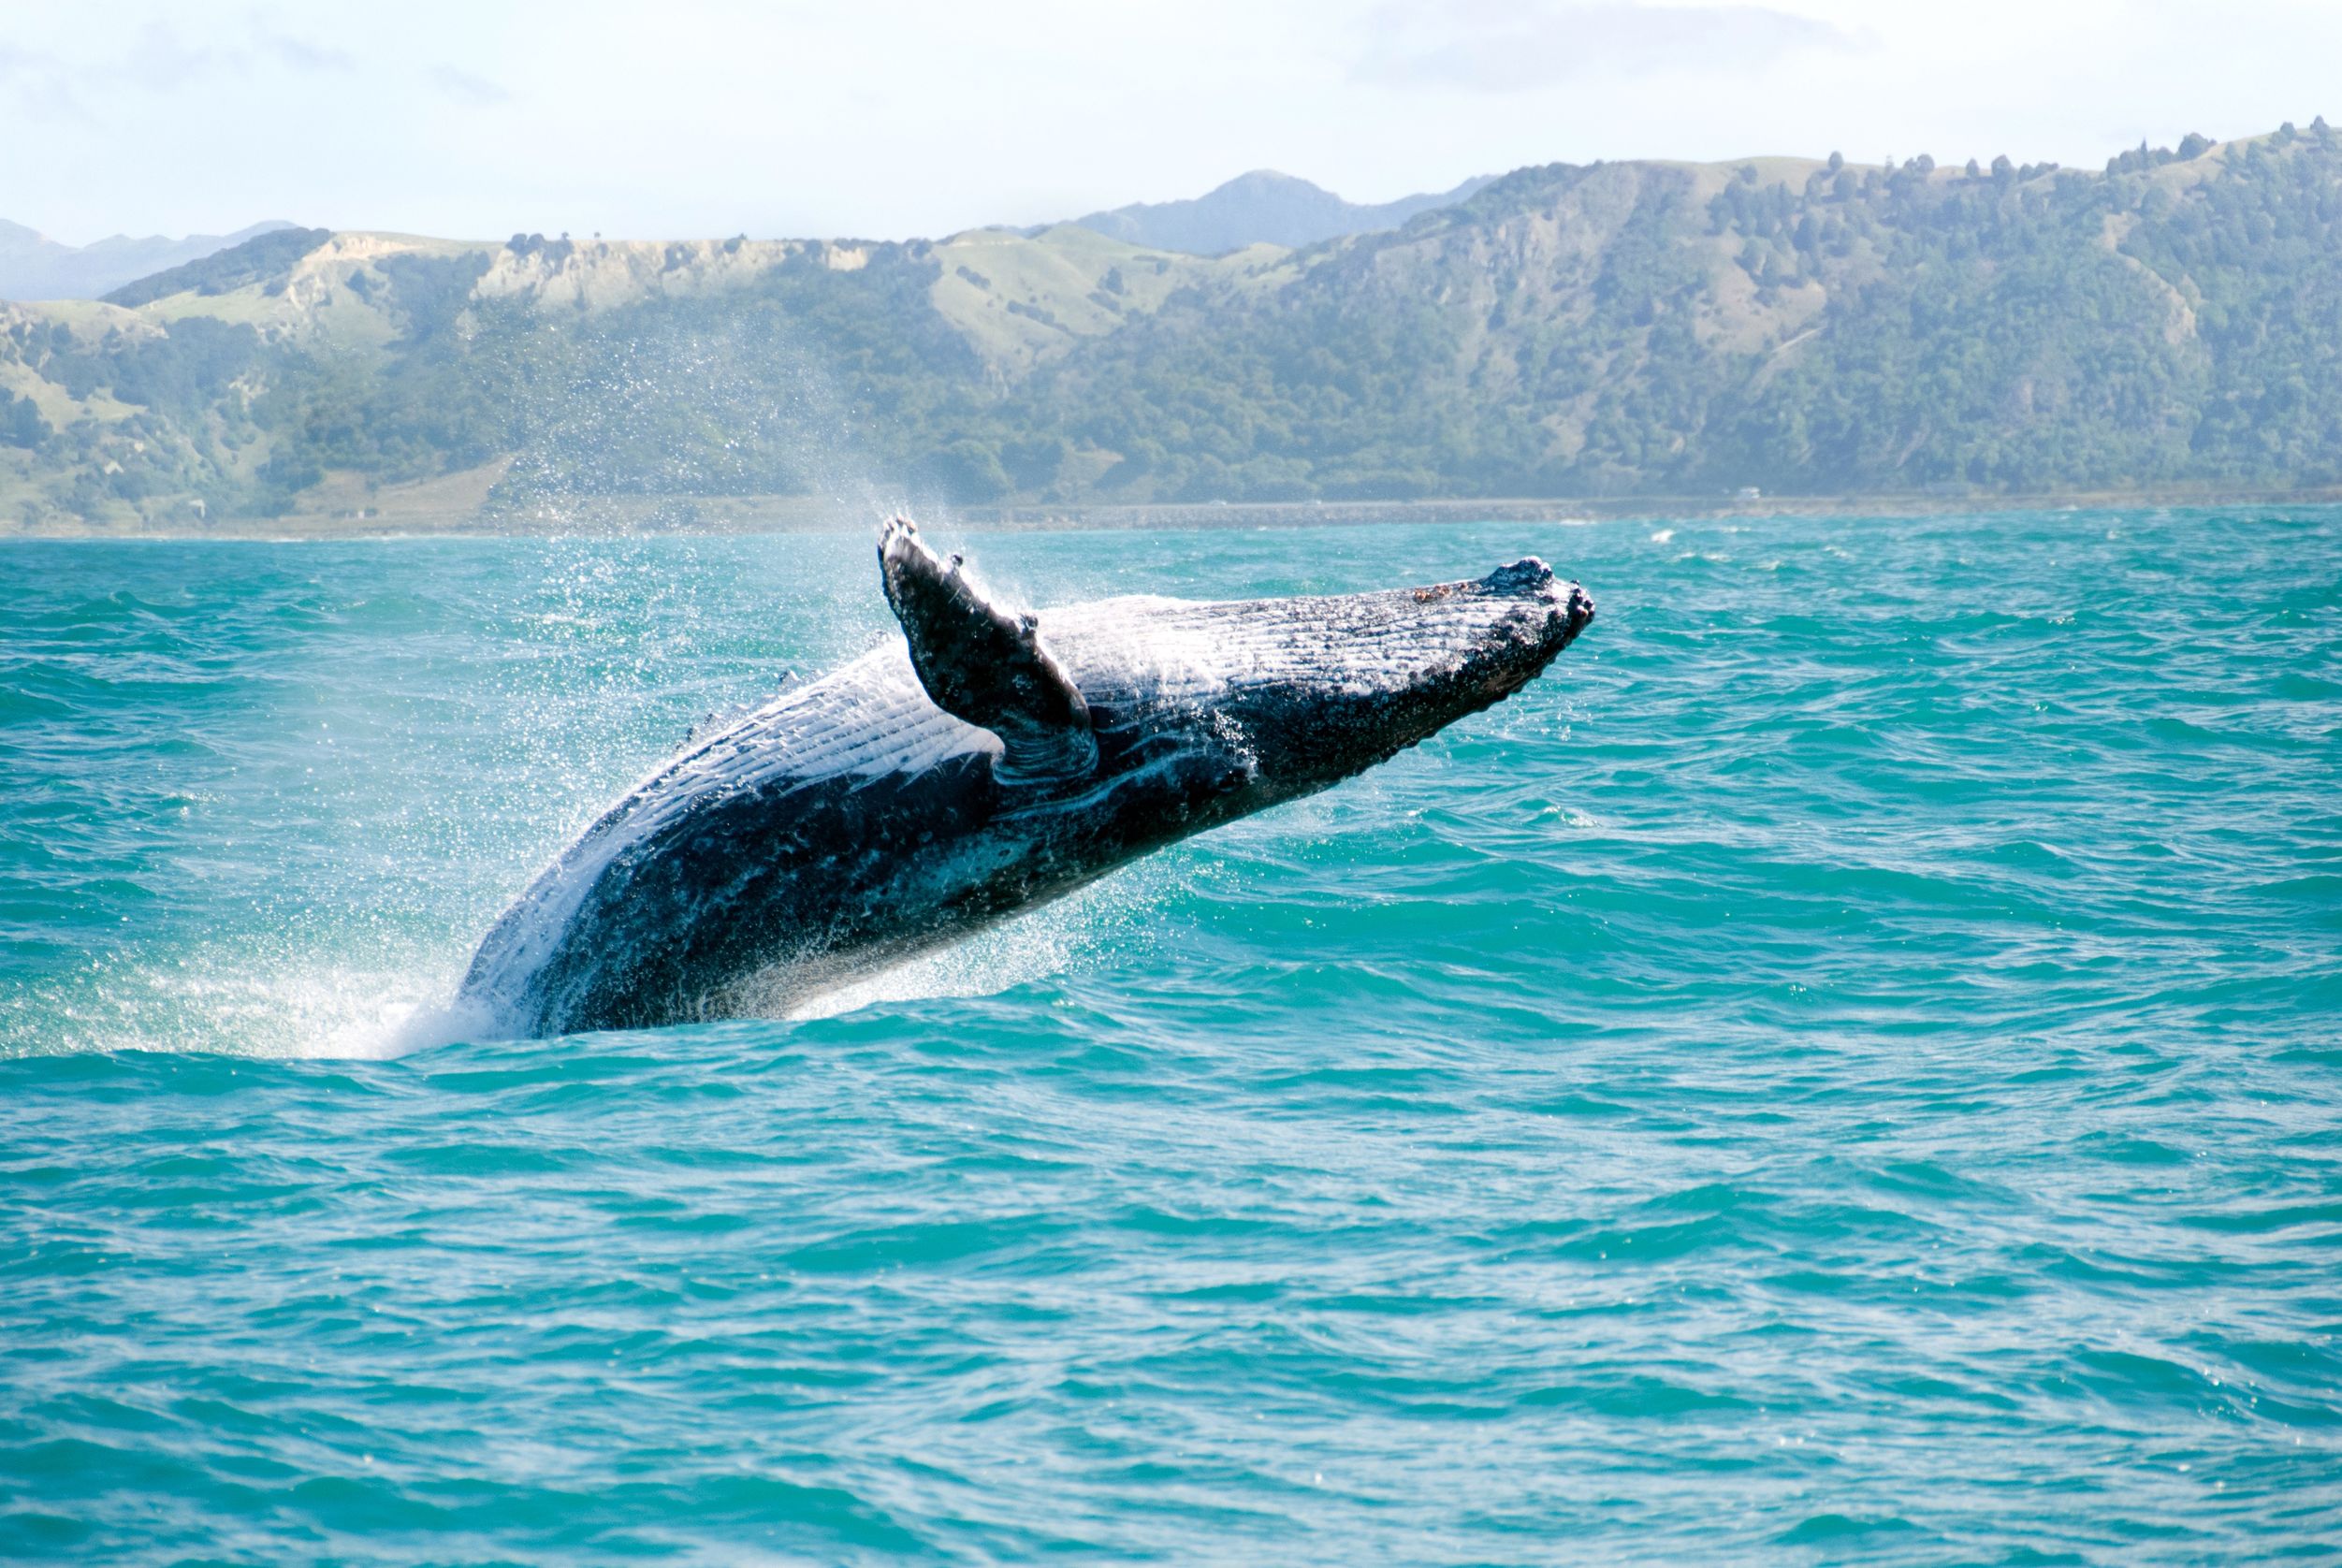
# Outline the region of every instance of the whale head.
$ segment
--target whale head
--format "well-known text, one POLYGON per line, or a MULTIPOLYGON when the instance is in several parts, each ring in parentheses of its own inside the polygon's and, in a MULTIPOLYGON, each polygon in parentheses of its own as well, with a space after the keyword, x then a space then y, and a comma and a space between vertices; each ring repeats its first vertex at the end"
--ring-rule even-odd
POLYGON ((1084 698, 1108 768, 1119 758, 1185 753, 1246 810, 1338 783, 1511 694, 1541 673, 1594 617, 1591 596, 1533 557, 1470 580, 1348 595, 1208 603, 1138 598, 1108 601, 1042 615, 1040 632, 1084 698))

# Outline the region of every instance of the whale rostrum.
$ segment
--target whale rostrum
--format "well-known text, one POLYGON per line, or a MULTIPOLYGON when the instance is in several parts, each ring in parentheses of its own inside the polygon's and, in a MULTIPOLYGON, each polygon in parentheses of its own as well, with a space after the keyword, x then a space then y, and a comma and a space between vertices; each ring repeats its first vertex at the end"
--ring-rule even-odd
POLYGON ((658 768, 566 849, 490 929, 473 958, 459 998, 486 1032, 528 1037, 780 1012, 812 994, 1065 893, 1165 843, 1343 780, 1506 696, 1541 673, 1593 617, 1592 599, 1531 557, 1470 581, 1349 595, 1212 603, 1127 597, 1028 613, 997 603, 954 557, 939 559, 907 518, 882 529, 878 553, 885 593, 905 635, 819 680, 793 686, 658 768))

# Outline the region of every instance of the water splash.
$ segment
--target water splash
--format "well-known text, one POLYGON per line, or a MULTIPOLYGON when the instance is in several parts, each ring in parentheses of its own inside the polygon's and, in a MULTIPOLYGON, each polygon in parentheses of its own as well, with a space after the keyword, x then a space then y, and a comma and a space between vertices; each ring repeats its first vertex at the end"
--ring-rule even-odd
POLYGON ((0 1056, 132 1051, 212 1053, 284 1059, 385 1059, 465 1038, 468 1022, 447 1009, 448 979, 429 969, 368 967, 328 958, 258 960, 245 948, 193 951, 174 962, 109 965, 92 984, 37 986, 15 999, 16 1021, 0 1014, 0 1056))

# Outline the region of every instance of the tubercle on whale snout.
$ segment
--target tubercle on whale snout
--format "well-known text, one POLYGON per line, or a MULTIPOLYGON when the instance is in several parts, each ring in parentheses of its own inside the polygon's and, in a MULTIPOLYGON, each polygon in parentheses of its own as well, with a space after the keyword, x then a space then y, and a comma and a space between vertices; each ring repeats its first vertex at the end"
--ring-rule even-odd
POLYGON ((1549 566, 1538 557, 1528 556, 1495 569, 1479 580, 1482 587, 1493 591, 1525 593, 1543 588, 1554 580, 1554 573, 1549 566))
POLYGON ((1553 618, 1560 622, 1558 650, 1575 637, 1595 617, 1595 603, 1578 583, 1560 579, 1541 558, 1530 555, 1495 569, 1470 585, 1443 585, 1415 591, 1418 603, 1444 597, 1459 586, 1483 593, 1526 599, 1542 599, 1554 610, 1553 618))
POLYGON ((1567 601, 1562 611, 1564 625, 1560 639, 1559 647, 1565 647, 1595 618, 1596 607, 1593 599, 1578 584, 1573 582, 1568 585, 1567 601))
POLYGON ((1543 602, 1547 607, 1543 635, 1550 639, 1549 654, 1557 655, 1592 622, 1597 610, 1593 600, 1578 582, 1559 579, 1550 567, 1538 557, 1529 556, 1493 570, 1472 586, 1485 592, 1543 602))

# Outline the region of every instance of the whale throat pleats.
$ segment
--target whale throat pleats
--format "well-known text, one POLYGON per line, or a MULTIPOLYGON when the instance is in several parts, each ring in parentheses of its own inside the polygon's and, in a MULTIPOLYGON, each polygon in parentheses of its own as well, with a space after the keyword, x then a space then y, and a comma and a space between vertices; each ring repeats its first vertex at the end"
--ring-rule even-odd
POLYGON ((1098 755, 1088 705, 1068 673, 1040 641, 1036 618, 997 605, 967 577, 956 556, 948 564, 924 544, 910 520, 897 517, 882 531, 879 551, 886 597, 906 635, 913 669, 932 702, 957 719, 995 733, 1004 748, 996 771, 1004 782, 1047 784, 1069 781, 1093 771, 1098 755))

